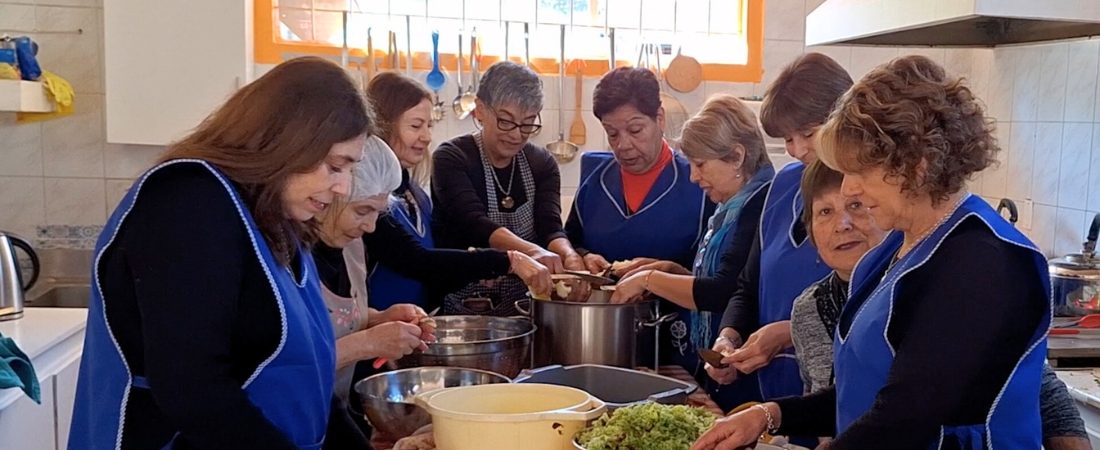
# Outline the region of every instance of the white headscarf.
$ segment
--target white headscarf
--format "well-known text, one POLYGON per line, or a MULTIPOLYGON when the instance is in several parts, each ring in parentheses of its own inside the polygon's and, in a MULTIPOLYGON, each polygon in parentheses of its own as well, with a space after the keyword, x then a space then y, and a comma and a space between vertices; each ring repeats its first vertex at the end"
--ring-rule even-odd
POLYGON ((353 181, 348 200, 352 202, 359 201, 394 191, 399 187, 402 179, 402 173, 400 163, 392 149, 378 136, 372 135, 367 137, 362 160, 352 168, 353 181))

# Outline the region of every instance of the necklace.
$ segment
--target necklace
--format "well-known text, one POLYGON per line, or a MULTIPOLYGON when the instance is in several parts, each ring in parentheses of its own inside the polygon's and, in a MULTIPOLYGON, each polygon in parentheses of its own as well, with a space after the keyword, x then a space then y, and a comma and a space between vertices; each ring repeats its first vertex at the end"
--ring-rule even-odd
POLYGON ((969 193, 965 193, 958 201, 938 222, 914 239, 910 245, 903 245, 898 251, 896 255, 895 262, 905 255, 924 240, 932 233, 945 223, 955 212, 968 197, 969 199, 969 193))
MULTIPOLYGON (((499 179, 496 172, 495 167, 490 167, 490 171, 497 187, 499 188, 504 195, 503 199, 500 202, 500 206, 505 209, 511 209, 515 204, 514 199, 509 195, 512 188, 515 177, 515 160, 511 161, 511 169, 508 186, 505 188, 499 179)), ((483 143, 481 134, 478 132, 475 136, 475 140, 479 148, 484 155, 483 143)), ((485 157, 486 163, 491 163, 487 155, 485 157)))

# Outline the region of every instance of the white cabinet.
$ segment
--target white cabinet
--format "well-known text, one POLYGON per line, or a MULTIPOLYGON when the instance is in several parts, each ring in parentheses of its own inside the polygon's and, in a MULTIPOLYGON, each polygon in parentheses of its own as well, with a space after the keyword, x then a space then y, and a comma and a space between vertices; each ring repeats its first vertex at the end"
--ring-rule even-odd
POLYGON ((67 445, 75 401, 77 381, 81 359, 77 359, 61 370, 54 378, 56 414, 56 428, 57 450, 67 450, 67 445))
POLYGON ((109 143, 164 145, 180 138, 196 126, 234 91, 249 81, 253 71, 253 2, 249 0, 104 0, 104 57, 106 81, 106 136, 109 143))
POLYGON ((0 411, 0 450, 56 450, 56 435, 54 391, 51 378, 41 385, 41 404, 37 404, 28 397, 22 396, 12 404, 0 411))

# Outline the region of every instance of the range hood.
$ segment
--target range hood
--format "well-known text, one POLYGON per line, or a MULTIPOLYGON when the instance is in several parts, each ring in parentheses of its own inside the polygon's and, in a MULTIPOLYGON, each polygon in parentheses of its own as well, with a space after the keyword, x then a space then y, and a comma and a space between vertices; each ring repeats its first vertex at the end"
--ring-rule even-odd
POLYGON ((806 17, 806 46, 833 44, 880 46, 929 46, 982 47, 1100 36, 1100 0, 827 0, 806 17))

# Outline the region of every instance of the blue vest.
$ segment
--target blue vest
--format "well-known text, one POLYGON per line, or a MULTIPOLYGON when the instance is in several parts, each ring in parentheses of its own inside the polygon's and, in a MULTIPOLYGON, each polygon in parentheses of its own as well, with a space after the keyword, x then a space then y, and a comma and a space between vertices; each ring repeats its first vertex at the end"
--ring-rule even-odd
MULTIPOLYGON (((297 282, 289 270, 279 266, 243 201, 224 175, 207 163, 194 160, 176 160, 157 166, 138 179, 116 209, 99 238, 95 252, 96 266, 92 269, 93 284, 83 354, 80 369, 68 448, 75 450, 93 449, 98 450, 123 447, 122 430, 131 389, 149 389, 145 378, 132 375, 129 365, 116 345, 105 312, 99 277, 98 263, 102 255, 110 246, 140 192, 142 184, 153 172, 172 164, 202 164, 219 178, 236 205, 256 253, 273 289, 282 319, 281 344, 255 371, 242 386, 250 401, 299 448, 310 450, 320 449, 326 433, 334 384, 335 342, 328 312, 322 299, 316 269, 310 252, 299 249, 303 281, 297 282)), ((171 449, 178 434, 161 448, 171 449)))
POLYGON ((687 160, 678 155, 666 166, 651 188, 639 210, 628 214, 619 165, 611 152, 584 152, 581 162, 581 184, 576 193, 574 206, 583 227, 585 248, 603 256, 610 262, 646 257, 661 259, 676 259, 692 255, 705 229, 706 221, 713 209, 704 192, 689 180, 690 167, 687 160))
MULTIPOLYGON (((1046 261, 1034 244, 997 214, 990 206, 977 196, 970 196, 944 223, 887 271, 886 270, 902 243, 902 233, 892 232, 883 243, 866 254, 857 265, 853 274, 850 298, 841 315, 841 322, 851 324, 845 337, 838 326, 834 354, 837 397, 837 429, 840 433, 870 409, 890 370, 895 354, 887 338, 895 296, 906 274, 920 267, 931 258, 938 247, 957 225, 968 217, 975 216, 981 219, 997 237, 1004 241, 1032 250, 1037 274, 1021 276, 1035 276, 1042 281, 1044 290, 1049 293, 1049 278, 1046 261)), ((1039 409, 1040 379, 1046 356, 1046 334, 1051 320, 1049 300, 1047 314, 1031 337, 1031 344, 1004 387, 985 423, 941 428, 941 440, 931 445, 929 449, 940 448, 944 442, 957 441, 958 447, 965 450, 1004 449, 1040 449, 1042 434, 1039 409)))
MULTIPOLYGON (((794 300, 809 286, 827 276, 832 271, 819 257, 816 248, 806 239, 796 242, 793 232, 795 225, 800 222, 803 206, 800 186, 801 176, 805 166, 799 162, 794 162, 782 168, 776 175, 766 198, 761 220, 760 233, 759 322, 761 326, 776 322, 789 320, 794 300)), ((793 348, 779 353, 768 365, 756 372, 759 379, 761 394, 764 399, 801 395, 804 389, 793 348)))
MULTIPOLYGON (((404 303, 410 303, 422 307, 427 307, 430 298, 428 289, 418 281, 402 276, 384 264, 378 264, 373 267, 369 278, 370 282, 370 297, 371 307, 380 310, 384 310, 395 304, 404 303)), ((430 249, 435 248, 431 230, 432 205, 431 199, 421 187, 414 181, 410 181, 409 189, 416 199, 419 210, 421 229, 417 229, 407 210, 404 206, 403 199, 395 203, 389 210, 403 227, 424 247, 430 249)))
MULTIPOLYGON (((701 189, 690 181, 690 163, 680 155, 675 155, 656 180, 638 211, 628 215, 619 165, 611 152, 584 152, 581 162, 581 185, 576 194, 574 207, 583 227, 585 247, 612 262, 644 257, 666 260, 682 259, 693 254, 705 230, 706 223, 715 208, 701 189)), ((698 365, 699 358, 690 344, 690 312, 686 309, 666 303, 661 310, 673 307, 679 314, 676 320, 662 326, 660 348, 672 363, 680 365, 692 373, 698 365)))

